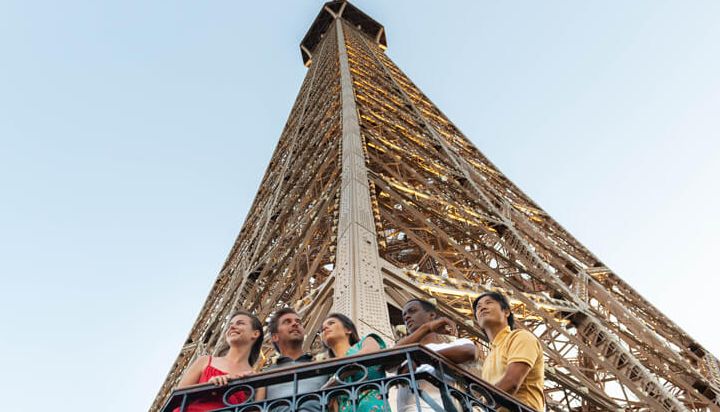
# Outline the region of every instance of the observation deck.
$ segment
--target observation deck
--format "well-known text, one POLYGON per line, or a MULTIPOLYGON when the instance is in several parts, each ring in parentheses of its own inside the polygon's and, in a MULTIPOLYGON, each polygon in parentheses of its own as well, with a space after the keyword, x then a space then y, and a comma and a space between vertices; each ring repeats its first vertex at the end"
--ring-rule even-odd
POLYGON ((317 46, 328 29, 334 20, 341 17, 348 23, 373 40, 383 49, 387 49, 387 40, 384 26, 347 1, 332 1, 326 2, 301 42, 300 46, 303 64, 307 66, 311 65, 313 54, 317 46))
POLYGON ((291 411, 301 411, 308 401, 321 406, 323 411, 330 411, 330 402, 340 396, 347 396, 353 403, 351 410, 356 411, 358 395, 368 389, 376 389, 382 397, 385 411, 395 411, 396 407, 391 390, 403 386, 410 388, 414 396, 417 410, 432 410, 454 412, 484 411, 535 412, 531 408, 504 392, 453 364, 446 358, 420 345, 409 345, 368 354, 328 360, 268 371, 233 381, 223 387, 205 384, 174 391, 161 412, 186 411, 193 401, 201 399, 222 399, 226 406, 212 412, 269 412, 274 410, 291 411), (334 375, 338 381, 337 385, 305 393, 297 393, 298 381, 323 375, 334 375), (256 400, 255 395, 258 388, 292 382, 296 393, 283 398, 256 400), (405 361, 409 366, 406 371, 396 374, 387 373, 385 378, 367 379, 368 367, 379 366, 399 365, 405 361), (438 390, 443 400, 433 406, 424 401, 418 391, 420 381, 428 382, 438 390), (243 392, 249 395, 246 401, 232 405, 228 400, 233 394, 243 392), (418 369, 417 365, 431 365, 435 370, 430 372, 426 366, 418 369))

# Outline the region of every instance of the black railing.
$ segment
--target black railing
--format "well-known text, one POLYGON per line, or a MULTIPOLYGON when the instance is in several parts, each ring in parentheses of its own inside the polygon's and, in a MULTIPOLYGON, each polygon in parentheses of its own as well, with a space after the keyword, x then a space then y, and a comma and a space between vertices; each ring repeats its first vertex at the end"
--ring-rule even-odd
POLYGON ((211 399, 220 400, 227 406, 212 411, 237 412, 301 411, 311 401, 318 410, 329 411, 332 400, 342 397, 352 403, 352 410, 356 411, 358 395, 373 388, 381 396, 385 411, 395 411, 396 407, 390 395, 392 388, 406 387, 414 400, 417 410, 458 412, 489 411, 533 412, 534 410, 502 391, 457 366, 442 356, 422 346, 414 345, 389 349, 366 355, 359 355, 304 364, 295 367, 271 370, 230 382, 228 386, 201 385, 174 391, 171 397, 163 408, 161 412, 187 411, 194 402, 211 399), (258 388, 293 382, 294 394, 283 398, 256 400, 255 395, 258 388), (334 376, 337 383, 311 392, 297 393, 298 381, 323 375, 334 376), (384 378, 368 379, 368 368, 378 366, 389 370, 394 368, 398 373, 387 373, 384 378), (236 404, 231 403, 233 395, 242 392, 246 401, 236 404), (397 368, 403 363, 410 367, 397 368), (433 368, 422 367, 418 365, 429 365, 433 368))

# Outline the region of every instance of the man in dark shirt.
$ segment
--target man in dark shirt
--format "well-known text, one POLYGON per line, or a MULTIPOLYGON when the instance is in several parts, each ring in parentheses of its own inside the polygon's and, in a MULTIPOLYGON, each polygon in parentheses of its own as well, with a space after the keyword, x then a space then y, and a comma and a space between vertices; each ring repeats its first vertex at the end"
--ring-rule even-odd
MULTIPOLYGON (((314 357, 308 353, 304 353, 302 349, 305 337, 305 331, 299 316, 292 308, 282 308, 272 315, 268 324, 268 329, 273 345, 279 356, 276 361, 264 370, 269 370, 294 366, 314 361, 314 357)), ((293 396, 293 382, 291 381, 259 389, 256 398, 269 400, 293 396)), ((297 395, 319 390, 330 378, 326 375, 320 375, 298 381, 297 395)), ((322 412, 322 407, 320 402, 311 397, 302 402, 296 410, 303 412, 322 412)), ((291 408, 279 401, 278 406, 272 408, 272 412, 290 412, 291 408)))

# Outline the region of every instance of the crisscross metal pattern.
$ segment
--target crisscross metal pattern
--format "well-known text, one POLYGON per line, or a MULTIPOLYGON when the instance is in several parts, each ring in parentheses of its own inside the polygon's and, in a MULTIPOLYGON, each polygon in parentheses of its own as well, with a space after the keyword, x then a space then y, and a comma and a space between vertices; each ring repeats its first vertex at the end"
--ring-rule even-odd
MULTIPOLYGON (((334 308, 352 316, 363 332, 375 331, 390 340, 399 307, 412 296, 436 300, 442 313, 458 322, 461 334, 483 343, 481 332, 472 323, 471 300, 484 290, 499 290, 509 295, 520 324, 537 335, 546 352, 546 400, 551 410, 605 411, 610 410, 720 410, 720 367, 716 358, 624 282, 500 172, 385 54, 386 29, 344 1, 333 1, 325 4, 302 53, 310 67, 246 220, 196 321, 151 410, 158 410, 190 362, 198 355, 223 351, 222 333, 228 313, 241 307, 255 311, 261 319, 286 304, 298 308, 309 335, 316 331, 325 315, 334 308)), ((262 359, 266 363, 272 352, 267 344, 262 359)), ((317 339, 308 339, 306 346, 318 345, 317 339)))

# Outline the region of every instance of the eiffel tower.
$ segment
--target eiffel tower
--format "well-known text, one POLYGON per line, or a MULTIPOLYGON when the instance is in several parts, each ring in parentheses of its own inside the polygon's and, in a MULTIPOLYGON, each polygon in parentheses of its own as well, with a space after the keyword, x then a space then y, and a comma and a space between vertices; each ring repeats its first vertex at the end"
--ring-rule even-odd
MULTIPOLYGON (((307 73, 247 219, 150 411, 158 411, 191 361, 199 355, 221 351, 222 333, 228 314, 239 308, 250 309, 262 319, 283 306, 293 306, 301 313, 307 331, 315 331, 331 309, 351 316, 363 334, 372 331, 394 341, 402 304, 412 297, 434 300, 443 314, 455 320, 462 334, 486 345, 478 328, 471 321, 471 300, 486 289, 507 293, 520 324, 540 338, 546 355, 546 393, 549 410, 598 411, 685 411, 720 410, 720 365, 716 358, 601 262, 499 171, 384 53, 387 45, 385 28, 347 1, 326 2, 299 46, 307 73)), ((267 344, 260 363, 273 353, 267 344)), ((307 346, 318 345, 308 338, 307 346)))

